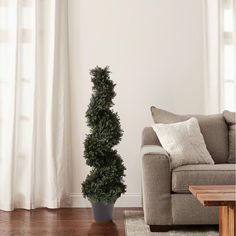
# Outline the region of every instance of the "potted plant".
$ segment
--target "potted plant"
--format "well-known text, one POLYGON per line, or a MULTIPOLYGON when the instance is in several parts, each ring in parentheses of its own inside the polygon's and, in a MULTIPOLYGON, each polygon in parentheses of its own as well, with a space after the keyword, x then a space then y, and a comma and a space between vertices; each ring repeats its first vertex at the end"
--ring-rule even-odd
POLYGON ((95 220, 98 222, 103 222, 112 220, 112 213, 114 204, 119 197, 126 191, 126 186, 123 179, 125 175, 124 173, 125 169, 122 158, 120 156, 114 148, 121 140, 123 132, 120 125, 120 120, 118 114, 112 110, 113 100, 116 94, 114 90, 115 84, 110 78, 110 72, 108 66, 104 68, 97 67, 90 71, 91 78, 93 85, 92 90, 92 94, 88 108, 86 112, 87 124, 90 128, 90 133, 86 135, 86 138, 84 142, 84 156, 86 160, 86 164, 90 166, 91 170, 84 182, 82 184, 82 188, 83 196, 87 198, 91 202, 95 220))

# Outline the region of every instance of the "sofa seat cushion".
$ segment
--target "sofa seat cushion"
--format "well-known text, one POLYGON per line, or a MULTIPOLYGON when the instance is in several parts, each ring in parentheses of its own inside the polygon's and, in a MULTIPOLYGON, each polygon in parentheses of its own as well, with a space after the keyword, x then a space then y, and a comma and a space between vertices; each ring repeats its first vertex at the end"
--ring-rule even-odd
POLYGON ((175 168, 172 172, 172 191, 176 193, 189 193, 189 185, 233 185, 235 184, 236 176, 236 164, 220 164, 210 165, 204 164, 201 164, 197 165, 186 165, 179 167, 175 168))

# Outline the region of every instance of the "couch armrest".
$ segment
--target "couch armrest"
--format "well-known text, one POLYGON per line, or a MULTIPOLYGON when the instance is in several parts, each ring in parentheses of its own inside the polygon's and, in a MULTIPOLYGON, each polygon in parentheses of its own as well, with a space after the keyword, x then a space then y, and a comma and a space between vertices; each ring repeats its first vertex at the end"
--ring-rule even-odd
POLYGON ((141 148, 142 166, 142 179, 143 197, 143 201, 144 215, 146 223, 150 225, 168 225, 172 224, 171 203, 171 172, 169 155, 167 153, 161 146, 155 145, 145 145, 141 148))
POLYGON ((159 155, 163 155, 167 156, 168 160, 169 159, 169 155, 168 154, 163 147, 162 147, 158 145, 144 145, 141 149, 141 153, 142 157, 144 155, 149 155, 151 154, 156 155, 154 154, 159 155))

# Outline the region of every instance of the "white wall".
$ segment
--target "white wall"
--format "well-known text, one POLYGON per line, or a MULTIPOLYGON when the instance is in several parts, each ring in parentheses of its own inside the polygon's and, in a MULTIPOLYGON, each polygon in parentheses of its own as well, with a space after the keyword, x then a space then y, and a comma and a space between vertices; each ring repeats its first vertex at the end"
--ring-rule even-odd
POLYGON ((149 106, 154 105, 177 113, 204 113, 204 81, 203 24, 202 20, 203 16, 202 1, 198 0, 76 0, 70 0, 70 48, 71 82, 73 149, 73 169, 74 175, 73 192, 74 206, 87 206, 87 201, 83 200, 81 193, 81 183, 88 172, 83 156, 83 142, 87 129, 84 116, 91 94, 91 86, 89 70, 97 65, 102 66, 109 65, 112 72, 112 77, 117 84, 116 90, 115 109, 119 112, 124 133, 123 139, 118 148, 127 168, 126 174, 127 194, 117 201, 118 206, 140 206, 140 160, 139 155, 141 132, 144 126, 148 126, 152 123, 149 106))

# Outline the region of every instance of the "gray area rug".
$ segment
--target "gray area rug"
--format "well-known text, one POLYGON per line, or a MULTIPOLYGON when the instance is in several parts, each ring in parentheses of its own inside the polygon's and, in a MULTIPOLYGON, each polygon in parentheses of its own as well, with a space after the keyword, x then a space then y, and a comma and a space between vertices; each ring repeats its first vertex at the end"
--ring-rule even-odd
POLYGON ((157 233, 150 232, 149 227, 145 224, 144 220, 143 213, 142 211, 125 211, 125 226, 126 236, 180 236, 184 235, 189 236, 217 236, 219 235, 215 228, 213 227, 206 228, 192 231, 186 230, 177 231, 161 232, 155 232, 157 233))

